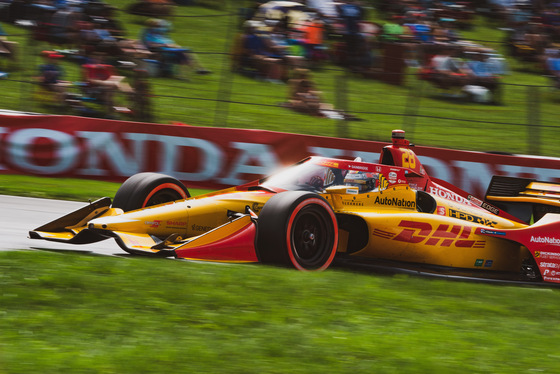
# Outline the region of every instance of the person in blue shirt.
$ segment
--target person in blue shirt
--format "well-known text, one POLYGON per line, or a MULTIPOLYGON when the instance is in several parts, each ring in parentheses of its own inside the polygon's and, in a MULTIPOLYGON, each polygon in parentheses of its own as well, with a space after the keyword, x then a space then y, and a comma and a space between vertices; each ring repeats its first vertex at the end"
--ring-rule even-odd
POLYGON ((486 54, 482 52, 469 53, 473 56, 467 61, 467 65, 470 70, 469 84, 475 85, 487 88, 492 94, 492 99, 495 104, 499 104, 501 101, 501 85, 499 76, 494 74, 491 67, 486 60, 486 54))
POLYGON ((40 55, 45 59, 45 63, 39 65, 39 85, 46 90, 52 92, 59 103, 64 105, 67 94, 67 87, 71 84, 68 82, 63 80, 64 72, 63 68, 59 65, 58 60, 63 57, 63 56, 53 51, 43 51, 40 55))
MULTIPOLYGON (((160 56, 160 61, 163 65, 164 73, 170 73, 170 65, 179 65, 179 67, 183 67, 196 69, 196 74, 207 74, 211 72, 204 68, 192 51, 188 48, 182 47, 173 41, 168 35, 171 25, 165 20, 152 19, 148 21, 148 26, 144 31, 141 40, 150 51, 154 52, 160 56)), ((181 75, 185 78, 186 73, 184 70, 181 75)))
POLYGON ((560 51, 559 49, 556 53, 546 59, 546 69, 549 75, 551 76, 555 83, 555 88, 560 88, 560 51))

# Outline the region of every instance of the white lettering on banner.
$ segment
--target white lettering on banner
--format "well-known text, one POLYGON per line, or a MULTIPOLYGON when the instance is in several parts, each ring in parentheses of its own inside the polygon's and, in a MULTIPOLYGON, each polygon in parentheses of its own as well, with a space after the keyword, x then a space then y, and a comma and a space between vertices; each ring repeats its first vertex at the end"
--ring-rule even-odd
POLYGON ((252 174, 256 176, 254 179, 256 179, 260 176, 267 175, 281 165, 275 154, 273 149, 269 145, 249 143, 234 142, 229 144, 234 148, 240 150, 241 154, 234 160, 233 165, 227 177, 220 179, 220 183, 231 185, 238 185, 244 182, 244 179, 238 178, 242 174, 252 174), (249 164, 249 161, 258 161, 258 165, 249 164))
POLYGON ((79 159, 79 148, 75 139, 72 135, 62 132, 48 129, 34 128, 27 128, 12 133, 7 139, 8 159, 15 165, 25 171, 40 174, 50 174, 63 173, 69 171, 75 166, 79 159), (33 162, 31 157, 33 154, 28 148, 33 145, 33 141, 40 138, 48 139, 56 146, 53 146, 54 156, 50 165, 38 165, 33 162))
MULTIPOLYGON (((218 187, 225 185, 237 185, 256 178, 269 174, 286 161, 293 161, 294 156, 304 157, 311 154, 332 157, 354 158, 360 157, 367 162, 377 162, 380 153, 319 146, 338 144, 336 139, 326 139, 312 138, 315 145, 302 149, 294 149, 283 159, 284 153, 276 149, 274 144, 262 144, 256 139, 254 143, 216 140, 210 131, 202 133, 199 138, 180 136, 126 132, 121 130, 95 131, 96 127, 80 126, 84 131, 73 132, 67 128, 68 132, 42 128, 17 127, 17 123, 0 127, 0 172, 15 170, 31 174, 48 175, 66 174, 88 176, 129 176, 155 166, 156 171, 166 173, 186 181, 201 182, 218 187)), ((459 152, 456 156, 443 150, 430 156, 419 157, 431 176, 444 180, 477 196, 484 192, 493 174, 518 177, 530 176, 543 181, 560 181, 560 173, 554 165, 560 164, 558 159, 549 160, 546 168, 496 164, 496 160, 504 159, 482 154, 471 159, 480 161, 465 161, 459 152)), ((445 190, 437 190, 437 195, 457 201, 461 199, 445 190)), ((511 163, 527 163, 527 157, 511 157, 511 163)), ((171 130, 163 127, 161 134, 176 134, 171 130)), ((357 143, 361 149, 368 149, 369 143, 357 143)), ((371 149, 379 149, 383 144, 372 143, 371 149)), ((533 164, 538 165, 540 160, 535 158, 533 164)), ((238 139, 243 140, 243 135, 238 135, 238 139)))
MULTIPOLYGON (((8 129, 3 127, 0 127, 0 136, 4 134, 8 133, 8 129)), ((3 165, 0 162, 0 170, 7 170, 7 168, 3 165)), ((2 160, 2 156, 4 155, 0 155, 0 161, 2 160)))
POLYGON ((140 172, 144 164, 145 148, 145 142, 150 139, 151 134, 133 133, 122 133, 122 137, 132 141, 132 150, 131 155, 127 152, 122 143, 118 138, 115 133, 109 132, 101 132, 79 131, 75 133, 85 140, 86 157, 85 160, 85 168, 78 170, 79 175, 100 176, 108 175, 109 171, 101 168, 102 155, 109 164, 118 176, 129 176, 140 172))
POLYGON ((159 135, 155 135, 153 139, 161 142, 164 146, 163 156, 160 160, 159 168, 161 172, 171 175, 181 180, 190 181, 209 181, 216 177, 217 174, 222 171, 225 157, 221 149, 215 144, 206 139, 189 138, 159 135), (179 171, 180 152, 179 154, 180 147, 188 147, 195 148, 201 152, 199 167, 196 172, 183 172, 179 171))

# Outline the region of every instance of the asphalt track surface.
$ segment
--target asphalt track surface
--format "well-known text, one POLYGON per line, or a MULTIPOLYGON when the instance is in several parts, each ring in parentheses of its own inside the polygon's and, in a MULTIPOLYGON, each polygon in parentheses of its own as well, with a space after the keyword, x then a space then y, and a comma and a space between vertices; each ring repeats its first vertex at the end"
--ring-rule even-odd
POLYGON ((28 232, 44 224, 62 216, 87 204, 83 202, 77 202, 24 197, 0 195, 0 250, 47 250, 80 252, 114 256, 127 255, 112 239, 95 243, 82 245, 71 245, 62 243, 50 242, 43 240, 32 239, 28 238, 28 232))

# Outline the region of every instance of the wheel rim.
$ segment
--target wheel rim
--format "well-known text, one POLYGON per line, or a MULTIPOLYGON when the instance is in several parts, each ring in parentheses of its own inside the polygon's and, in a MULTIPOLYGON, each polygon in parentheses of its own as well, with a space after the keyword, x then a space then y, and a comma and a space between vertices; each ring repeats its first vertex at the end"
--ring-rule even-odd
POLYGON ((325 257, 330 256, 332 245, 329 239, 333 237, 332 230, 322 211, 318 208, 313 206, 307 206, 301 210, 293 221, 291 233, 291 246, 293 254, 298 263, 305 268, 313 268, 321 266, 324 262, 325 257))

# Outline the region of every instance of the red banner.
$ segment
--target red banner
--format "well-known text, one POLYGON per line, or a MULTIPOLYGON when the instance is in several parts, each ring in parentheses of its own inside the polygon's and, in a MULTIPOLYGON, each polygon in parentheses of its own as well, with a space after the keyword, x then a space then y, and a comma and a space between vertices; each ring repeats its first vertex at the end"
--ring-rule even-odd
MULTIPOLYGON (((379 152, 387 143, 302 135, 267 131, 191 126, 180 124, 167 125, 129 122, 67 116, 0 115, 0 173, 17 173, 56 177, 73 177, 120 181, 138 172, 153 171, 173 175, 190 186, 217 188, 240 184, 262 177, 285 165, 294 163, 310 155, 317 155, 352 159, 359 156, 366 162, 378 162, 379 152)), ((416 146, 414 150, 430 175, 447 181, 478 196, 483 196, 492 175, 500 175, 534 178, 538 180, 560 182, 560 159, 500 155, 416 146)))

